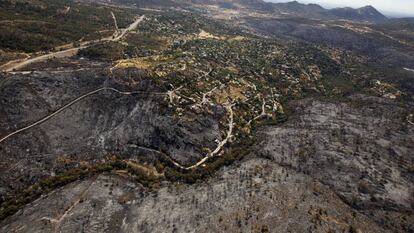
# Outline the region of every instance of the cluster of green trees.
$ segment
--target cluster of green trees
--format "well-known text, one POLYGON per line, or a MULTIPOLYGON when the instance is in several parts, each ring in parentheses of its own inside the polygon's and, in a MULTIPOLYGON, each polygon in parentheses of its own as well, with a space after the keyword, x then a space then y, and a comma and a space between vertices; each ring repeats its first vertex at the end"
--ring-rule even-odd
POLYGON ((61 174, 51 177, 46 178, 24 190, 14 198, 1 203, 0 208, 0 221, 12 215, 29 203, 40 197, 41 195, 49 192, 57 188, 73 182, 82 179, 101 173, 116 170, 126 170, 139 182, 145 186, 150 188, 159 181, 158 177, 152 176, 143 170, 135 167, 130 166, 123 160, 116 159, 108 162, 95 165, 91 167, 87 166, 69 170, 61 174))
POLYGON ((44 30, 43 34, 37 34, 31 33, 13 26, 10 27, 2 25, 0 29, 2 32, 0 35, 0 48, 7 51, 28 52, 32 52, 49 50, 55 46, 60 45, 59 40, 53 37, 46 35, 48 30, 44 30))
POLYGON ((78 55, 94 59, 107 60, 115 60, 122 59, 124 55, 124 46, 121 44, 117 42, 109 42, 102 44, 98 44, 88 47, 84 49, 80 50, 78 55))
POLYGON ((89 176, 93 173, 86 168, 81 168, 77 169, 71 170, 59 175, 53 177, 49 177, 30 187, 24 190, 14 198, 10 200, 3 202, 0 206, 0 221, 12 215, 27 204, 33 201, 39 197, 43 194, 48 192, 56 188, 63 186, 76 180, 89 176))
POLYGON ((224 23, 219 22, 193 13, 187 12, 168 11, 159 14, 156 20, 152 19, 145 24, 141 26, 141 31, 148 32, 157 33, 158 35, 169 36, 181 35, 199 33, 200 29, 203 29, 210 32, 217 34, 237 34, 241 35, 243 33, 241 31, 224 23))
POLYGON ((324 52, 320 49, 316 47, 305 44, 299 44, 294 46, 288 50, 289 61, 293 64, 297 63, 302 64, 302 67, 306 67, 308 65, 317 65, 320 70, 322 75, 339 75, 341 71, 341 66, 337 62, 332 59, 324 52))
POLYGON ((164 177, 156 175, 138 166, 132 166, 123 160, 117 158, 108 162, 97 164, 93 166, 82 166, 78 168, 67 171, 55 176, 46 178, 24 190, 15 197, 0 204, 0 221, 12 215, 29 203, 33 201, 42 195, 51 191, 57 188, 78 180, 90 177, 94 175, 115 170, 126 170, 131 177, 144 186, 150 189, 157 188, 161 180, 167 180, 173 182, 179 181, 191 184, 210 176, 216 171, 222 167, 227 166, 243 158, 249 154, 255 142, 255 137, 246 137, 231 148, 227 148, 227 152, 222 156, 212 157, 202 166, 189 170, 181 169, 175 166, 171 158, 165 154, 158 159, 154 165, 159 174, 164 174, 164 177))
POLYGON ((251 148, 256 140, 254 138, 246 139, 247 140, 244 140, 225 153, 223 156, 218 156, 210 158, 204 165, 191 170, 186 170, 180 169, 174 166, 165 166, 164 173, 166 179, 172 182, 180 181, 191 184, 210 176, 216 171, 223 166, 227 166, 235 162, 240 160, 251 152, 251 148))
MULTIPOLYGON (((92 5, 65 0, 16 1, 8 0, 0 1, 0 31, 0 49, 8 51, 31 52, 48 50, 60 45, 77 41, 82 38, 97 39, 101 36, 97 32, 103 30, 114 30, 114 24, 110 12, 117 12, 121 10, 108 7, 99 7, 92 5)), ((116 14, 120 28, 132 22, 135 12, 126 9, 120 14, 116 14)))

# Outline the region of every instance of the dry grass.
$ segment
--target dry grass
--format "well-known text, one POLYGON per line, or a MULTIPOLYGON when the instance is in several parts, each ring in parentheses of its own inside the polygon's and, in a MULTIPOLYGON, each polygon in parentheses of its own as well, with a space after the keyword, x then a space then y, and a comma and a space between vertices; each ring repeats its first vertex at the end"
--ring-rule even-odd
POLYGON ((219 90, 215 96, 217 103, 223 104, 231 100, 236 101, 234 100, 241 101, 246 101, 248 98, 244 95, 245 89, 244 87, 240 87, 233 85, 231 85, 225 88, 226 89, 219 90))
POLYGON ((147 70, 151 70, 152 68, 151 64, 148 62, 141 58, 136 58, 134 59, 128 59, 118 60, 114 66, 113 65, 112 69, 118 69, 135 68, 147 70))

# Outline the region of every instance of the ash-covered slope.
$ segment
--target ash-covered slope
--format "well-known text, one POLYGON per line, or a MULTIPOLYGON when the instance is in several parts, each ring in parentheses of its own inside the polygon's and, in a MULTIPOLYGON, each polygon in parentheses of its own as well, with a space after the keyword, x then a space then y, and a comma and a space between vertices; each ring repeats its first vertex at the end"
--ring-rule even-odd
POLYGON ((111 87, 123 91, 134 91, 143 92, 132 95, 123 95, 113 91, 105 90, 85 98, 69 107, 41 125, 15 135, 2 142, 0 149, 1 167, 1 198, 10 197, 28 185, 36 183, 40 179, 78 165, 82 161, 93 164, 102 161, 113 155, 124 156, 129 159, 153 161, 160 158, 160 152, 168 154, 174 159, 184 164, 192 164, 205 156, 204 147, 214 147, 216 140, 221 138, 217 122, 225 110, 218 108, 213 112, 200 115, 188 114, 186 119, 176 117, 175 113, 167 105, 167 87, 158 85, 142 71, 122 71, 109 78, 106 73, 98 69, 91 69, 78 72, 51 73, 45 72, 36 72, 32 75, 21 77, 14 75, 3 77, 0 83, 0 110, 1 114, 0 125, 2 136, 28 125, 44 117, 78 97, 105 86, 111 87), (131 77, 137 85, 133 86, 125 81, 131 82, 131 77))
POLYGON ((129 178, 123 173, 103 174, 81 181, 77 181, 43 197, 0 224, 0 232, 10 232, 18 229, 22 232, 51 232, 55 231, 70 232, 88 231, 101 232, 187 232, 191 231, 214 232, 248 232, 252 231, 273 232, 409 232, 413 229, 412 197, 414 182, 412 171, 413 161, 411 157, 414 129, 401 115, 412 111, 413 105, 396 105, 391 101, 356 95, 354 101, 360 101, 360 106, 353 103, 334 103, 311 99, 298 101, 292 105, 294 112, 287 122, 279 126, 263 127, 259 130, 261 142, 256 145, 247 158, 233 165, 222 167, 213 177, 192 185, 165 183, 159 188, 150 192, 129 178))
POLYGON ((72 184, 39 200, 33 206, 27 206, 22 213, 11 218, 0 224, 0 232, 11 232, 17 230, 34 233, 59 231, 64 232, 160 232, 280 232, 325 232, 329 230, 340 232, 347 232, 351 229, 359 229, 371 233, 387 232, 367 217, 354 211, 346 205, 331 191, 324 185, 305 176, 263 159, 251 159, 238 166, 233 166, 221 170, 216 177, 199 184, 189 185, 167 186, 153 192, 148 192, 138 184, 122 176, 107 174, 72 184))
POLYGON ((414 159, 412 155, 414 140, 414 126, 405 119, 414 109, 414 105, 401 105, 379 98, 363 96, 354 96, 349 103, 330 103, 314 100, 299 101, 293 108, 294 116, 285 124, 279 127, 271 127, 264 130, 263 141, 261 145, 263 155, 279 164, 308 175, 331 187, 345 202, 387 228, 392 232, 410 232, 413 228, 414 180, 413 171, 414 159))
MULTIPOLYGON (((122 15, 125 23, 144 15, 142 22, 118 41, 107 43, 98 40, 71 58, 57 58, 28 65, 17 71, 0 73, 0 232, 316 232, 413 232, 413 195, 414 81, 414 62, 411 24, 371 24, 342 20, 316 5, 265 3, 259 0, 209 1, 165 1, 118 1, 105 2, 103 7, 87 3, 88 7, 104 8, 110 23, 102 25, 108 35, 120 33, 115 26, 122 15), (44 122, 14 135, 2 141, 2 137, 47 116, 72 100, 76 102, 44 122), (184 168, 201 160, 196 167, 184 168)), ((30 25, 38 30, 37 22, 17 20, 9 24, 30 25)), ((59 3, 60 11, 69 8, 59 3)), ((12 50, 21 58, 28 56, 12 50)))

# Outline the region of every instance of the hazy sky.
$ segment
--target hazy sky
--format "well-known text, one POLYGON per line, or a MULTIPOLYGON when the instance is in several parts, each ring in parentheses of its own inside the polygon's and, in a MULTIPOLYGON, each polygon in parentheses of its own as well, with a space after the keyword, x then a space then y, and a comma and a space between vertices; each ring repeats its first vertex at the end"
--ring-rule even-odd
MULTIPOLYGON (((337 7, 346 6, 355 7, 359 7, 367 5, 372 5, 383 13, 388 14, 398 13, 409 16, 414 16, 414 0, 298 0, 299 2, 308 3, 317 3, 322 5, 325 7, 337 7)), ((288 0, 268 0, 266 1, 281 2, 288 2, 288 0)))

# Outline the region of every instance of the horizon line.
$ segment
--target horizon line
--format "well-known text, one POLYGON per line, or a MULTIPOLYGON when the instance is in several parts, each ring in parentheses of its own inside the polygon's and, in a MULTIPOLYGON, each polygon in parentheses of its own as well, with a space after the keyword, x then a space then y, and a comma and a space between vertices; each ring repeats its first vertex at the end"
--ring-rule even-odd
POLYGON ((413 18, 414 16, 414 11, 413 13, 409 13, 397 11, 391 11, 383 10, 379 8, 369 4, 359 7, 354 7, 347 5, 331 3, 325 3, 316 1, 300 0, 262 0, 266 2, 276 3, 297 2, 304 4, 315 4, 319 5, 325 9, 329 10, 331 9, 348 7, 349 8, 356 9, 368 6, 372 6, 373 7, 378 11, 385 16, 389 18, 413 18))

